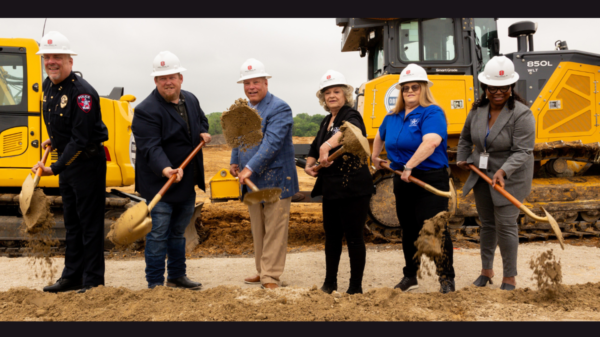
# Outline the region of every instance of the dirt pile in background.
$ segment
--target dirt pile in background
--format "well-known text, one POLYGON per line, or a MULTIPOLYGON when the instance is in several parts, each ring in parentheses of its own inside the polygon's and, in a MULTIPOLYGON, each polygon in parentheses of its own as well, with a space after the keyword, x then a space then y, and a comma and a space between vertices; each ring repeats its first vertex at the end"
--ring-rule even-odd
POLYGON ((261 129, 261 125, 262 119, 257 110, 249 107, 246 99, 240 98, 226 111, 221 115, 221 123, 226 141, 231 148, 235 148, 239 147, 244 152, 248 149, 257 145, 261 142, 263 135, 261 129))
POLYGON ((338 298, 324 293, 315 286, 311 288, 280 288, 276 290, 265 290, 257 288, 243 289, 233 286, 220 286, 201 291, 189 291, 164 287, 134 291, 125 288, 99 287, 82 294, 73 293, 47 294, 37 290, 16 288, 0 293, 0 321, 30 321, 34 320, 55 321, 286 321, 462 321, 485 320, 531 320, 600 319, 600 302, 596 300, 600 295, 600 283, 583 285, 566 286, 571 296, 560 301, 541 300, 536 291, 521 289, 509 292, 496 289, 469 287, 450 294, 430 293, 402 293, 399 289, 383 288, 372 289, 364 294, 351 295, 345 294, 338 298))

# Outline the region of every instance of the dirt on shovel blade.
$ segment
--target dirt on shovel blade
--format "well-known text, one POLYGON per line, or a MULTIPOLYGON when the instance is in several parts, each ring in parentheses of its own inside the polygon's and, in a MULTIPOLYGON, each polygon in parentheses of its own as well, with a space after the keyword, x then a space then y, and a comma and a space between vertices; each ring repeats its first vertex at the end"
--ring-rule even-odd
POLYGON ((221 116, 221 123, 226 142, 232 148, 239 148, 244 152, 248 149, 252 148, 260 144, 263 136, 261 129, 262 119, 259 114, 255 109, 249 107, 246 99, 240 98, 226 111, 221 116))
POLYGON ((360 129, 348 122, 344 122, 340 129, 342 133, 340 140, 344 147, 345 152, 357 156, 360 160, 361 164, 366 164, 369 158, 370 153, 366 153, 364 148, 359 139, 357 135, 362 136, 360 129))
POLYGON ((46 227, 47 227, 48 223, 53 221, 53 216, 50 210, 50 204, 41 188, 37 188, 34 192, 31 199, 31 203, 29 209, 27 213, 23 215, 23 221, 27 227, 27 231, 34 233, 46 227))

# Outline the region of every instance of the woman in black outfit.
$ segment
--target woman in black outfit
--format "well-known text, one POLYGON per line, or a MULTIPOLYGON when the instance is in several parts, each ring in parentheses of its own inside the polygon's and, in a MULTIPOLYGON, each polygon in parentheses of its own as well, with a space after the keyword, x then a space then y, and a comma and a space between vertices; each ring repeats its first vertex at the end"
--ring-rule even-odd
POLYGON ((364 137, 366 132, 362 117, 359 112, 352 108, 354 101, 352 96, 353 90, 341 73, 329 69, 321 79, 320 89, 317 93, 320 103, 331 114, 322 121, 317 136, 311 145, 305 169, 307 174, 317 178, 311 197, 323 195, 323 223, 326 239, 325 246, 326 268, 326 277, 321 290, 329 294, 337 289, 337 273, 342 250, 342 240, 345 234, 350 260, 351 274, 348 294, 362 293, 362 281, 365 264, 366 254, 363 231, 371 196, 375 191, 367 165, 360 164, 359 158, 351 154, 346 154, 332 162, 326 159, 341 147, 339 130, 344 120, 360 128, 364 137), (313 171, 318 158, 323 167, 318 172, 313 171))

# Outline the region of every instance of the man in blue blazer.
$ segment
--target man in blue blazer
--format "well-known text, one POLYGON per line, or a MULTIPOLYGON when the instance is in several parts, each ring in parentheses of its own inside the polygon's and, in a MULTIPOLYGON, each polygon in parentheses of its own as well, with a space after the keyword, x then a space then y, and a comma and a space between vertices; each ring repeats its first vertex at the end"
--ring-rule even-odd
POLYGON ((178 168, 186 158, 203 139, 207 144, 212 139, 208 133, 209 125, 196 97, 191 92, 180 90, 183 79, 181 72, 185 71, 176 55, 164 50, 154 60, 153 74, 156 89, 136 107, 132 127, 137 149, 135 168, 135 187, 146 200, 151 200, 159 191, 173 174, 177 175, 175 182, 151 211, 152 230, 146 237, 145 257, 146 263, 146 277, 149 289, 164 284, 165 259, 168 255, 167 272, 167 286, 197 290, 201 288, 201 284, 190 280, 186 275, 185 239, 184 232, 194 212, 196 194, 195 186, 205 190, 202 150, 198 153, 184 170, 178 168))
MULTIPOLYGON (((264 65, 256 59, 249 59, 241 66, 241 77, 237 83, 243 83, 245 93, 249 101, 249 105, 257 110, 262 118, 262 126, 263 138, 260 144, 245 152, 233 148, 230 164, 230 171, 233 176, 239 177, 240 183, 245 184, 245 179, 249 179, 259 188, 279 187, 282 191, 280 199, 274 203, 262 203, 249 206, 254 247, 257 275, 246 278, 245 282, 251 284, 261 283, 264 288, 273 289, 278 287, 280 276, 284 271, 287 247, 290 208, 292 196, 299 191, 298 180, 294 157, 292 138, 293 115, 289 105, 268 91, 268 78, 272 77, 266 73, 264 65)), ((244 185, 243 194, 248 193, 248 188, 244 185)))

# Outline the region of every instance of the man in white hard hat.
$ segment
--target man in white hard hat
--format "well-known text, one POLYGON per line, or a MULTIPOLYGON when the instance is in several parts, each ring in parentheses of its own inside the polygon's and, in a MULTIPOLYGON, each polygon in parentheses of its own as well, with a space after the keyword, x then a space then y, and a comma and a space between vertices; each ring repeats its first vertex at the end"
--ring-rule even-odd
MULTIPOLYGON (((237 148, 233 149, 230 164, 230 171, 233 176, 239 177, 240 183, 245 184, 245 180, 249 178, 259 189, 277 187, 282 189, 281 199, 274 203, 262 203, 249 206, 254 247, 257 274, 245 279, 246 284, 262 284, 263 288, 272 289, 277 288, 285 265, 288 236, 289 216, 292 196, 299 191, 298 180, 295 164, 292 137, 293 115, 289 105, 268 91, 268 79, 272 77, 266 73, 264 65, 258 60, 251 58, 242 64, 240 78, 237 83, 243 83, 245 93, 249 101, 249 105, 257 110, 261 114, 263 138, 260 144, 246 151, 241 151, 237 148)), ((247 193, 248 189, 244 186, 243 193, 247 193)))
POLYGON ((63 202, 66 237, 65 265, 60 279, 53 285, 44 287, 44 292, 61 292, 75 290, 82 292, 105 283, 104 238, 105 191, 106 185, 106 162, 105 151, 102 143, 108 139, 108 131, 102 120, 98 93, 87 81, 72 72, 74 53, 67 38, 59 32, 53 31, 46 34, 40 41, 40 50, 36 53, 42 56, 45 69, 48 76, 43 83, 43 111, 44 123, 50 137, 42 143, 42 148, 50 145, 57 151, 58 160, 46 168, 41 161, 32 168, 35 173, 40 166, 43 170, 42 175, 59 175, 59 187, 63 202))
POLYGON ((199 290, 202 285, 198 282, 191 281, 186 275, 185 239, 184 232, 194 212, 196 195, 195 186, 205 191, 205 186, 202 150, 196 155, 185 169, 178 168, 186 158, 202 141, 209 143, 211 138, 208 132, 209 124, 196 96, 189 92, 181 89, 183 78, 181 72, 185 71, 177 57, 169 51, 164 51, 155 56, 152 74, 156 89, 136 107, 132 125, 132 129, 136 143, 135 187, 146 200, 151 200, 165 184, 172 175, 177 175, 175 182, 151 211, 152 225, 151 231, 146 237, 145 257, 146 263, 146 279, 150 288, 164 285, 165 259, 168 255, 167 272, 167 286, 172 287, 199 290))

